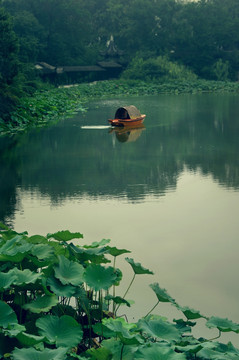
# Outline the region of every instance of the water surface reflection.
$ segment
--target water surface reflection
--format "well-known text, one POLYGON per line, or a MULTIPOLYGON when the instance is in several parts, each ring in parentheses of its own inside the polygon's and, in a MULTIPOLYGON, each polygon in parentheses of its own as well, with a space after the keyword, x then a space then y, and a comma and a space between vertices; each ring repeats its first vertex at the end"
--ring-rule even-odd
MULTIPOLYGON (((238 218, 239 210, 239 145, 238 140, 239 118, 239 106, 238 95, 203 95, 164 96, 109 100, 92 103, 87 113, 45 129, 37 130, 8 139, 0 138, 0 220, 14 225, 17 231, 44 234, 62 229, 82 232, 88 242, 110 237, 115 247, 132 249, 132 257, 156 273, 152 279, 146 276, 139 279, 129 297, 137 299, 137 305, 132 313, 136 318, 138 313, 146 313, 155 302, 147 284, 157 281, 181 304, 196 308, 206 315, 216 315, 239 321, 238 303, 239 291, 237 284, 239 244, 238 240, 239 230, 238 218), (146 115, 145 127, 136 131, 112 130, 106 127, 109 116, 116 108, 127 103, 136 105, 146 115), (142 287, 145 283, 146 288, 142 297, 142 287)), ((130 269, 126 266, 124 287, 131 278, 130 269)))

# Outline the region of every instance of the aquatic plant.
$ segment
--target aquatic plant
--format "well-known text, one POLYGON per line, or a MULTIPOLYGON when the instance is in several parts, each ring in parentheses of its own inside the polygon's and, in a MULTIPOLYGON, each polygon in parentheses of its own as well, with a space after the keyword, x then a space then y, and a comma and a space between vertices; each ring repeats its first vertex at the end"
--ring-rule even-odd
POLYGON ((0 118, 0 135, 11 134, 34 127, 38 127, 47 126, 63 118, 71 117, 77 113, 86 112, 86 103, 94 99, 122 97, 145 95, 171 94, 213 92, 239 92, 239 83, 233 82, 198 80, 175 80, 159 81, 157 80, 149 82, 138 80, 123 79, 102 81, 90 83, 83 83, 75 86, 56 88, 49 88, 46 90, 36 92, 32 95, 21 99, 21 103, 16 108, 10 115, 7 122, 0 118))
MULTIPOLYGON (((208 328, 218 329, 219 335, 223 332, 231 332, 239 333, 239 325, 229 320, 216 317, 206 317, 196 310, 186 307, 181 307, 157 282, 150 285, 157 299, 155 307, 135 323, 129 323, 123 318, 117 315, 119 307, 124 305, 131 307, 131 302, 125 298, 128 291, 122 297, 115 294, 122 278, 122 272, 116 266, 117 257, 130 252, 125 249, 118 249, 109 245, 110 240, 105 239, 88 245, 81 245, 83 236, 80 232, 61 231, 51 234, 29 236, 27 232, 19 233, 0 223, 0 358, 17 360, 50 359, 58 360, 89 359, 105 360, 162 359, 172 360, 195 359, 238 359, 239 351, 231 343, 225 344, 203 338, 196 339, 191 332, 198 319, 204 319, 208 328), (166 302, 177 308, 184 317, 170 322, 164 317, 151 313, 157 305, 166 302)), ((135 277, 153 272, 127 256, 126 260, 133 272, 132 284, 135 277)))

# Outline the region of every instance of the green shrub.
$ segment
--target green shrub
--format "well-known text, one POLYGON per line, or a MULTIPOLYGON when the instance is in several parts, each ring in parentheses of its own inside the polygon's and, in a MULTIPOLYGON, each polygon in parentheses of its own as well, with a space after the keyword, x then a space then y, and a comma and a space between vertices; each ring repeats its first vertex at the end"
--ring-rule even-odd
POLYGON ((129 79, 135 79, 148 81, 149 80, 196 80, 197 76, 191 71, 184 66, 168 60, 168 58, 164 56, 159 56, 155 58, 151 58, 146 60, 140 57, 136 56, 131 62, 126 70, 122 73, 122 78, 129 79))

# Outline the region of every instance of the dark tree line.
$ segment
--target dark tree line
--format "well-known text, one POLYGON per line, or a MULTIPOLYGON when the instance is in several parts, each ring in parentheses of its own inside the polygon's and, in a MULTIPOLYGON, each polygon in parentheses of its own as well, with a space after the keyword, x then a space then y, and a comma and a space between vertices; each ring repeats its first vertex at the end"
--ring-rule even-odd
MULTIPOLYGON (((0 0, 0 54, 1 100, 8 89, 13 88, 21 73, 23 82, 33 77, 32 65, 38 61, 46 62, 54 66, 67 65, 92 65, 102 59, 101 54, 106 48, 106 43, 112 34, 115 42, 124 54, 121 60, 126 64, 138 56, 145 59, 167 56, 169 60, 186 66, 198 76, 206 79, 227 80, 237 81, 239 64, 239 5, 238 0, 202 0, 195 2, 174 0, 45 0, 0 0)), ((14 101, 14 91, 10 90, 9 102, 14 101)))

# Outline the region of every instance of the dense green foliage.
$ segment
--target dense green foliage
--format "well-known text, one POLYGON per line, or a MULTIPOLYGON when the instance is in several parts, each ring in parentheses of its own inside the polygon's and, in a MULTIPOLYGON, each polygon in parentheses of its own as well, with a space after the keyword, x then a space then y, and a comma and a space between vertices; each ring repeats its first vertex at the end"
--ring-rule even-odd
POLYGON ((122 78, 129 79, 136 79, 148 81, 157 80, 164 81, 166 82, 172 80, 196 80, 197 76, 189 70, 184 67, 183 65, 179 65, 174 62, 169 61, 164 55, 164 57, 160 56, 156 58, 144 59, 139 56, 134 58, 130 63, 126 70, 122 73, 122 78))
MULTIPOLYGON (((57 121, 64 116, 70 116, 77 112, 86 110, 86 102, 91 99, 102 98, 110 98, 119 96, 140 95, 174 94, 187 93, 214 92, 239 92, 239 83, 232 82, 197 80, 181 80, 180 79, 163 82, 156 81, 150 82, 146 82, 138 80, 124 80, 126 79, 104 81, 89 83, 84 83, 79 85, 66 88, 49 88, 43 91, 36 91, 33 95, 24 97, 19 105, 10 114, 11 121, 7 123, 0 119, 0 134, 4 134, 9 132, 22 131, 29 127, 40 126, 46 125, 53 121, 57 121)), ((194 77, 189 71, 189 77, 194 77)), ((174 67, 177 72, 178 67, 174 67)), ((181 73, 180 67, 178 72, 181 73)))
POLYGON ((18 45, 16 36, 13 31, 11 22, 9 17, 4 10, 0 6, 0 118, 5 116, 6 112, 13 108, 16 104, 18 100, 18 94, 20 90, 19 86, 18 77, 19 68, 18 57, 18 45))
POLYGON ((218 338, 222 332, 230 332, 239 333, 239 325, 227 319, 203 316, 198 310, 180 306, 157 282, 150 285, 157 298, 155 306, 144 316, 135 323, 129 323, 116 314, 122 305, 131 306, 131 302, 125 298, 136 276, 154 273, 130 258, 124 258, 133 271, 133 278, 128 288, 123 296, 117 296, 116 291, 122 279, 122 273, 116 266, 116 258, 131 251, 108 246, 110 240, 103 239, 90 245, 75 245, 83 236, 80 232, 59 231, 53 234, 28 236, 27 232, 18 233, 0 223, 0 236, 0 290, 1 294, 0 307, 0 359, 10 358, 14 360, 51 359, 65 360, 82 359, 120 360, 147 359, 166 359, 170 360, 211 359, 238 359, 239 351, 231 343, 225 344, 203 338, 196 339, 191 332, 198 319, 204 319, 207 327, 219 330, 218 338), (177 308, 181 317, 170 322, 165 317, 151 314, 159 303, 168 303, 177 308), (108 265, 112 259, 114 265, 108 265))
POLYGON ((116 2, 109 0, 88 0, 42 0, 37 2, 33 0, 5 0, 1 3, 13 16, 15 30, 19 38, 20 48, 20 59, 24 62, 44 61, 54 65, 94 64, 100 57, 99 51, 105 49, 106 42, 112 34, 120 49, 124 52, 123 57, 125 61, 131 60, 139 51, 151 58, 166 55, 171 59, 187 66, 200 77, 218 79, 218 73, 214 71, 215 66, 229 69, 226 77, 236 81, 238 77, 239 51, 238 46, 239 36, 238 32, 239 10, 237 0, 202 0, 198 2, 170 0, 140 0, 130 1, 120 0, 116 2))
MULTIPOLYGON (((196 76, 207 79, 238 81, 239 51, 238 47, 239 39, 238 27, 239 17, 238 0, 201 0, 196 2, 173 0, 138 0, 130 1, 120 0, 116 2, 111 0, 43 0, 39 1, 31 0, 5 0, 0 2, 0 37, 1 41, 0 62, 0 74, 2 78, 0 89, 1 101, 2 105, 0 117, 9 120, 7 115, 21 93, 20 88, 26 93, 32 92, 37 86, 37 75, 33 66, 38 62, 45 62, 54 66, 73 65, 93 65, 104 58, 103 54, 106 49, 106 44, 112 35, 120 51, 115 59, 123 65, 123 69, 129 67, 124 73, 124 78, 131 78, 145 80, 155 78, 162 80, 175 79, 191 79, 196 76), (13 26, 11 27, 9 18, 5 12, 11 13, 13 26)), ((88 79, 92 80, 97 79, 98 74, 90 73, 88 79)), ((76 78, 81 81, 85 77, 79 73, 76 78)), ((61 77, 61 81, 70 81, 67 77, 61 77)), ((56 75, 54 81, 60 77, 56 75)))

